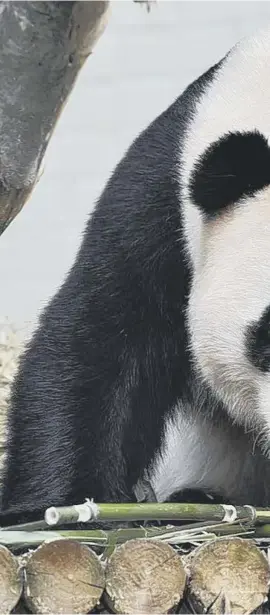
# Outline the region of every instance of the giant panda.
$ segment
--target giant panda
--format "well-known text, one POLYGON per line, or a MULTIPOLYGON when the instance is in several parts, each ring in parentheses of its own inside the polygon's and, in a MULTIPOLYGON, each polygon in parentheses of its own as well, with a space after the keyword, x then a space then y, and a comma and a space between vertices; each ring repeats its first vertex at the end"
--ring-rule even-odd
POLYGON ((84 502, 85 498, 94 498, 95 502, 136 501, 138 484, 149 484, 156 500, 168 500, 176 491, 195 490, 213 494, 232 504, 270 505, 270 182, 270 27, 250 38, 242 40, 224 58, 196 80, 133 143, 110 178, 88 222, 76 260, 61 287, 46 308, 21 360, 13 388, 8 427, 7 458, 2 487, 1 520, 3 524, 39 519, 47 507, 84 502))

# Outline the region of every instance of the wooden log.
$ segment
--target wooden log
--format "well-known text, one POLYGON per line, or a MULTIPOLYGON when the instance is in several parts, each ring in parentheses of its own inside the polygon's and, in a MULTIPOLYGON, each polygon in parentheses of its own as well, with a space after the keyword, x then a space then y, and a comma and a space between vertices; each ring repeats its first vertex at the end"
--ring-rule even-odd
POLYGON ((167 544, 160 541, 138 539, 129 541, 117 548, 110 557, 106 570, 106 600, 110 608, 116 613, 142 613, 167 613, 179 603, 183 596, 186 580, 186 574, 181 559, 175 550, 167 544))
POLYGON ((22 591, 22 574, 17 560, 9 550, 4 546, 0 545, 0 613, 3 615, 10 613, 12 609, 16 606, 20 598, 22 591))
POLYGON ((25 568, 25 578, 24 599, 26 604, 33 613, 40 613, 47 614, 56 613, 60 614, 69 613, 75 614, 80 613, 87 613, 98 604, 105 587, 105 578, 104 569, 98 557, 90 548, 75 541, 67 540, 57 540, 44 543, 26 559, 25 568))
POLYGON ((195 612, 206 612, 218 615, 226 613, 243 614, 249 614, 265 602, 268 594, 270 578, 269 566, 266 556, 255 544, 252 540, 237 538, 222 538, 203 545, 194 550, 186 559, 189 576, 189 598, 195 612))
POLYGON ((18 2, 10 0, 1 2, 0 18, 1 38, 0 71, 1 90, 0 95, 0 114, 1 122, 0 145, 0 235, 22 208, 33 188, 37 179, 39 169, 56 122, 86 58, 92 51, 94 45, 105 28, 109 3, 105 0, 60 2, 50 1, 26 1, 18 2))

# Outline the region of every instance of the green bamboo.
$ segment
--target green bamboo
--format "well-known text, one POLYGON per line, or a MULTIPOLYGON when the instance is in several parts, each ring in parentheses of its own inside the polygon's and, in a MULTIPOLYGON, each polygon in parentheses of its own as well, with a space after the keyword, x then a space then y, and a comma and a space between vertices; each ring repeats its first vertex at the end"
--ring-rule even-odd
POLYGON ((268 523, 261 525, 255 527, 254 537, 259 539, 260 537, 261 539, 264 538, 269 539, 270 537, 270 524, 268 523))
POLYGON ((239 536, 257 539, 261 541, 270 539, 270 524, 266 524, 256 527, 239 523, 233 524, 222 523, 216 524, 209 524, 208 526, 196 524, 188 527, 183 526, 149 527, 129 528, 105 531, 103 530, 69 530, 53 531, 49 530, 28 532, 23 530, 5 531, 0 530, 0 543, 13 549, 34 547, 39 545, 49 539, 69 539, 102 548, 119 545, 129 540, 139 538, 144 538, 150 540, 155 539, 159 539, 174 545, 182 545, 186 543, 199 543, 215 539, 220 536, 239 536))
POLYGON ((175 545, 196 542, 202 542, 208 540, 213 540, 215 537, 227 535, 244 535, 261 538, 265 538, 270 537, 270 525, 262 526, 258 529, 235 525, 226 524, 223 528, 216 526, 212 526, 191 531, 183 528, 173 527, 169 529, 156 527, 148 528, 133 528, 114 531, 110 530, 106 532, 101 530, 69 531, 38 531, 28 532, 20 530, 8 531, 0 531, 0 544, 15 548, 25 548, 39 545, 48 540, 57 539, 69 539, 103 548, 112 545, 119 545, 129 540, 134 539, 142 538, 150 540, 155 539, 159 539, 175 545))
POLYGON ((123 523, 138 521, 187 521, 205 523, 231 523, 265 524, 270 523, 270 509, 255 509, 250 506, 240 506, 236 507, 219 504, 169 503, 121 503, 97 504, 89 500, 82 504, 64 507, 52 507, 46 510, 43 519, 34 523, 5 527, 1 531, 9 531, 16 530, 35 531, 67 524, 75 524, 79 522, 114 522, 123 523))
POLYGON ((4 527, 0 527, 0 532, 19 531, 33 532, 38 531, 47 530, 48 526, 46 522, 43 520, 39 521, 38 521, 21 524, 13 525, 4 527))
POLYGON ((151 520, 184 521, 233 521, 252 522, 261 515, 263 522, 270 521, 270 509, 264 509, 262 514, 258 509, 258 514, 254 508, 249 506, 240 506, 236 507, 216 504, 155 503, 105 503, 97 504, 92 501, 87 501, 86 503, 75 506, 65 507, 53 507, 47 510, 44 517, 46 522, 51 526, 66 523, 76 523, 84 520, 88 522, 93 522, 97 521, 110 522, 114 521, 121 522, 147 521, 151 520), (84 518, 79 517, 83 512, 84 518))
MULTIPOLYGON (((135 504, 97 504, 99 511, 98 516, 98 520, 107 521, 119 521, 123 520, 128 521, 150 520, 157 519, 155 520, 202 521, 208 520, 219 521, 223 521, 225 512, 223 506, 219 505, 198 504, 156 503, 137 503, 135 504)), ((243 507, 237 507, 237 519, 250 519, 250 510, 243 507)))
POLYGON ((261 524, 266 524, 270 523, 270 508, 258 508, 254 509, 256 516, 256 521, 261 524))
POLYGON ((235 522, 254 522, 262 524, 270 523, 270 508, 255 508, 251 506, 232 506, 219 504, 169 503, 155 503, 117 504, 96 504, 98 511, 97 519, 101 521, 138 521, 142 520, 193 521, 218 521, 222 522, 226 521, 235 522))
MULTIPOLYGON (((139 527, 137 528, 129 528, 105 531, 103 530, 53 530, 30 531, 20 530, 0 530, 0 544, 7 546, 22 547, 36 546, 47 540, 58 539, 65 539, 76 540, 80 542, 92 544, 105 547, 115 541, 116 544, 121 544, 131 539, 142 538, 158 538, 166 533, 167 528, 153 527, 147 528, 139 527)), ((171 531, 176 529, 170 526, 171 531)))

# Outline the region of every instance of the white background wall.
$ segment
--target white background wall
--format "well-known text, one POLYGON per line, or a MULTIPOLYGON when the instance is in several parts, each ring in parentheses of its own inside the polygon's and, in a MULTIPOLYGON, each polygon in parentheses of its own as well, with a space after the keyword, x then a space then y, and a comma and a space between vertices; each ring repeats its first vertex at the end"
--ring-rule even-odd
POLYGON ((93 208, 94 203, 111 171, 137 133, 176 98, 187 84, 223 56, 238 39, 270 21, 270 2, 199 1, 159 0, 148 15, 145 8, 128 0, 112 0, 112 13, 108 27, 83 70, 56 129, 44 161, 44 172, 29 202, 0 239, 0 277, 1 283, 0 322, 7 318, 18 327, 31 330, 41 309, 60 284, 75 256, 86 219, 93 208))

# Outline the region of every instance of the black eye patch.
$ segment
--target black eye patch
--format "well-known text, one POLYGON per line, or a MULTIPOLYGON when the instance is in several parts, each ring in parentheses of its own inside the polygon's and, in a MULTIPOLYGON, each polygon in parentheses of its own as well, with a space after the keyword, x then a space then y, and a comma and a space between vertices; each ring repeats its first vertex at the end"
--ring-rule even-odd
POLYGON ((268 306, 258 321, 248 326, 246 330, 245 341, 246 350, 248 358, 253 365, 262 372, 270 371, 270 306, 268 306))
POLYGON ((193 201, 208 218, 215 216, 221 211, 239 201, 242 197, 254 195, 257 191, 270 184, 270 150, 266 138, 260 133, 256 131, 241 133, 229 133, 211 145, 200 158, 193 172, 189 185, 190 195, 193 201))

